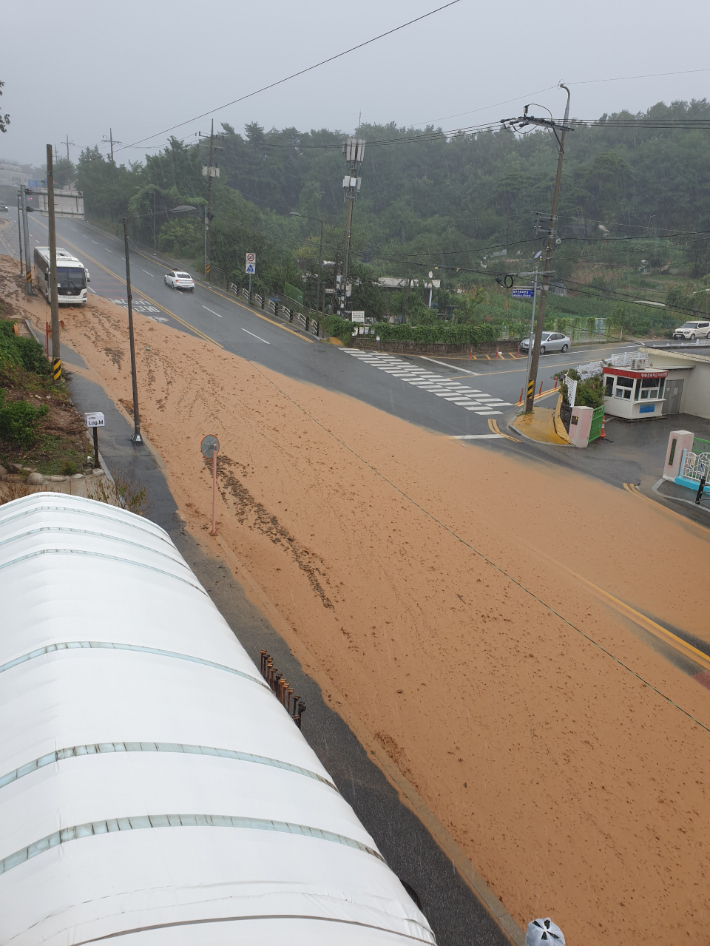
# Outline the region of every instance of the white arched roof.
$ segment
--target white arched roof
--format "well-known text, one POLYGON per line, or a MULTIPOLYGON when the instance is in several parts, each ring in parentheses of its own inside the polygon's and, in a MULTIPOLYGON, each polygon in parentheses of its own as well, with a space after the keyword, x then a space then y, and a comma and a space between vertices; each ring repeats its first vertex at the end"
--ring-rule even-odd
POLYGON ((78 946, 108 937, 131 946, 214 944, 378 944, 435 943, 432 931, 282 705, 277 700, 166 533, 155 524, 120 509, 77 497, 41 492, 0 507, 0 945, 78 946))

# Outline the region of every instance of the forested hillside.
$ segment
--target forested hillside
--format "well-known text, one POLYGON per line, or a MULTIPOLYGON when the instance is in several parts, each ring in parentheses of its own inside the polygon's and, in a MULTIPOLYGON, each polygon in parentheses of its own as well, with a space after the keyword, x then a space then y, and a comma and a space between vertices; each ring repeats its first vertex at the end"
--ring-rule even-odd
MULTIPOLYGON (((518 135, 501 129, 442 137, 439 129, 411 130, 392 125, 362 125, 357 134, 367 141, 360 196, 354 211, 353 254, 359 279, 383 275, 423 277, 435 268, 443 283, 439 311, 457 288, 480 287, 489 294, 499 292, 492 274, 524 268, 543 243, 533 230, 535 211, 549 212, 558 144, 548 130, 518 135)), ((593 127, 578 127, 568 135, 560 203, 560 246, 555 263, 556 275, 567 284, 569 310, 575 292, 598 299, 605 311, 646 289, 644 298, 671 299, 682 313, 695 307, 689 283, 710 273, 710 132, 687 127, 688 119, 710 119, 710 104, 704 100, 655 105, 643 114, 603 116, 593 127), (645 128, 649 120, 685 119, 684 129, 645 128), (630 124, 622 129, 607 123, 625 118, 630 124)), ((336 131, 265 130, 253 122, 241 133, 223 124, 215 158, 221 173, 213 188, 213 261, 227 278, 241 278, 245 251, 258 252, 260 282, 274 289, 300 278, 310 259, 315 267, 320 219, 325 223, 324 258, 336 261, 342 249, 345 208, 341 189, 345 163, 340 148, 346 134, 336 131)), ((135 234, 146 244, 155 239, 159 248, 185 258, 201 260, 206 179, 202 175, 207 143, 171 139, 169 146, 141 164, 112 167, 96 148, 83 151, 76 173, 90 216, 109 221, 128 213, 135 216, 135 234), (198 207, 198 213, 171 216, 169 210, 183 203, 198 207)), ((365 303, 369 309, 397 308, 391 294, 386 302, 370 292, 365 303)))

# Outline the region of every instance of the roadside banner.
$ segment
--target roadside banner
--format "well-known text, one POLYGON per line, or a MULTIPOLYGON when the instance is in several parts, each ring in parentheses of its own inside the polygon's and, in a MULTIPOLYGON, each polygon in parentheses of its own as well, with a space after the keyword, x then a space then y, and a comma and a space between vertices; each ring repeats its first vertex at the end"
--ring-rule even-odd
POLYGON ((569 406, 574 407, 575 405, 575 401, 577 385, 577 380, 570 378, 569 375, 565 375, 565 383, 567 387, 569 406))

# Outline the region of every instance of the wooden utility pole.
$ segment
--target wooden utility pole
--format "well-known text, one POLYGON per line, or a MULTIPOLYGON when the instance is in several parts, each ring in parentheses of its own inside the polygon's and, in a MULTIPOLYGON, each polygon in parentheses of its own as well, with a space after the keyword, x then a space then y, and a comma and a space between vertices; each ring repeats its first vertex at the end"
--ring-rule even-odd
POLYGON ((124 217, 123 221, 125 256, 127 300, 129 332, 129 340, 131 363, 133 404, 134 433, 131 439, 134 444, 142 444, 143 441, 140 430, 136 367, 133 319, 129 253, 129 248, 127 222, 128 218, 124 217))
POLYGON ((210 232, 211 210, 211 198, 213 173, 214 123, 212 119, 211 125, 209 157, 208 182, 208 196, 207 211, 205 219, 205 273, 207 280, 211 282, 211 253, 210 232))
POLYGON ((558 85, 567 92, 567 101, 562 124, 528 115, 529 106, 525 106, 524 115, 518 118, 503 120, 503 125, 518 130, 529 125, 536 125, 552 129, 558 141, 558 161, 545 252, 545 262, 542 274, 542 282, 534 336, 532 343, 532 355, 528 377, 525 401, 525 413, 533 411, 542 333, 546 310, 547 295, 549 291, 552 261, 557 239, 558 206, 566 135, 569 129, 567 125, 570 107, 570 91, 562 82, 558 85), (559 127, 561 135, 556 135, 559 127))
POLYGON ((55 215, 53 165, 53 147, 50 143, 46 145, 47 168, 48 213, 49 231, 50 269, 50 292, 53 381, 61 381, 61 350, 59 333, 60 329, 58 307, 57 272, 55 215))

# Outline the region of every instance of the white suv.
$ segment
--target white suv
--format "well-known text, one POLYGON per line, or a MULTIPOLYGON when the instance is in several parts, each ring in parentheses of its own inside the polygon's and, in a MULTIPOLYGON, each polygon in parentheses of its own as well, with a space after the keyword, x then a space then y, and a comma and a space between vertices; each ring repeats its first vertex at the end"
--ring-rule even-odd
POLYGON ((193 278, 186 272, 176 270, 165 273, 164 280, 165 284, 175 289, 187 289, 194 292, 195 284, 193 278))
POLYGON ((710 321, 688 321, 678 328, 674 329, 673 338, 676 339, 694 340, 697 338, 706 338, 710 337, 710 321))

